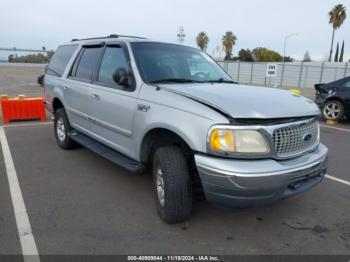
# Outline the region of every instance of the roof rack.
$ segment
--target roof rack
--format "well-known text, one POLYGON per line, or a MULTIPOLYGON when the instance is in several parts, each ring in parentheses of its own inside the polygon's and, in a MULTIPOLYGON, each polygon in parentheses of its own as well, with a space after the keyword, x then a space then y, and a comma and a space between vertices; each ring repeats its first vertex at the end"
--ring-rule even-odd
POLYGON ((101 39, 116 38, 123 37, 130 38, 143 39, 147 39, 143 37, 133 36, 125 35, 111 34, 111 35, 103 37, 99 37, 87 38, 79 39, 75 38, 70 41, 73 42, 83 40, 92 40, 101 39))

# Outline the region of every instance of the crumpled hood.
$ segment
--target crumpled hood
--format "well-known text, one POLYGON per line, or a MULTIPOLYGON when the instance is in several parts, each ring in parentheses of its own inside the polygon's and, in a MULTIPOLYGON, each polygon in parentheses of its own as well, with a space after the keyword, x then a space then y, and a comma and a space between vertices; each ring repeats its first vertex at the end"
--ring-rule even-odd
POLYGON ((217 109, 226 114, 234 118, 258 118, 262 119, 277 118, 296 117, 314 115, 318 115, 320 111, 317 106, 309 99, 299 95, 292 94, 290 91, 273 88, 267 88, 234 84, 220 83, 213 84, 207 83, 200 84, 196 83, 194 84, 160 84, 159 87, 168 91, 176 93, 190 98, 217 109))

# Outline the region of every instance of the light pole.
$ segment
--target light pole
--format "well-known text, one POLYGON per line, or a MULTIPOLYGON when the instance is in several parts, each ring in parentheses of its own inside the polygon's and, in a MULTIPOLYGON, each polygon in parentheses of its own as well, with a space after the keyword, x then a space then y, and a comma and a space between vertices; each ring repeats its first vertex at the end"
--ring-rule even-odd
POLYGON ((178 43, 183 44, 186 34, 185 36, 184 32, 184 28, 181 26, 180 25, 179 32, 177 35, 178 39, 178 43))
POLYGON ((293 33, 288 35, 284 38, 284 42, 283 59, 282 70, 280 83, 280 87, 282 87, 284 75, 285 67, 285 60, 286 50, 287 40, 291 37, 296 36, 299 34, 297 33, 293 33))

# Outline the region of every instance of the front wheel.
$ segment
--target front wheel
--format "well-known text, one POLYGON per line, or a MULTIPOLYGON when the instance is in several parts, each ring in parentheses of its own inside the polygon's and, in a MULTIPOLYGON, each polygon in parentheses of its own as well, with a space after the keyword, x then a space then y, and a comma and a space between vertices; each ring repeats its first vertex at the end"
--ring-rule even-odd
POLYGON ((192 184, 189 169, 184 155, 180 148, 173 146, 165 146, 167 147, 162 147, 156 150, 153 161, 153 180, 156 202, 158 213, 161 219, 165 222, 171 224, 185 221, 190 217, 192 210, 192 184))
POLYGON ((336 100, 329 100, 331 101, 327 101, 323 106, 322 111, 324 117, 328 120, 332 120, 339 121, 343 119, 344 115, 344 107, 342 103, 336 100))

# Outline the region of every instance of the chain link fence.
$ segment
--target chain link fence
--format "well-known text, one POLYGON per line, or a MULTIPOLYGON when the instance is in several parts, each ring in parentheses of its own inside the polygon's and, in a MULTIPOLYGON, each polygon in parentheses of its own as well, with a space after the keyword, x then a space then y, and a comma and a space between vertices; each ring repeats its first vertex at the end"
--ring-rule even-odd
POLYGON ((291 62, 285 63, 284 70, 283 69, 283 63, 246 62, 218 61, 219 65, 236 81, 242 84, 265 86, 275 87, 296 88, 309 88, 318 83, 327 83, 350 75, 350 63, 315 62, 291 62), (277 64, 277 68, 276 77, 266 77, 267 64, 277 64))

